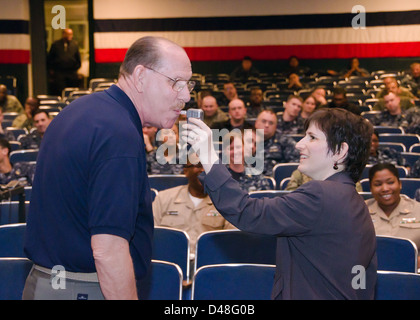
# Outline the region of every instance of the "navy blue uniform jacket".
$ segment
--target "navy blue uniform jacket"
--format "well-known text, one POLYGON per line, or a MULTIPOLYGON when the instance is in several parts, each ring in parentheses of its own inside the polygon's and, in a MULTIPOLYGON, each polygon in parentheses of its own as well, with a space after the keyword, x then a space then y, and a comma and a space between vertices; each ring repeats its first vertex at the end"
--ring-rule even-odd
POLYGON ((355 189, 355 184, 346 173, 337 173, 323 181, 309 181, 292 193, 272 199, 252 199, 242 190, 223 165, 215 164, 207 175, 200 177, 217 210, 232 224, 244 231, 277 236, 276 273, 271 299, 373 299, 376 280, 377 263, 376 258, 376 240, 374 228, 367 208, 362 198, 355 189), (361 270, 365 270, 364 277, 361 270))

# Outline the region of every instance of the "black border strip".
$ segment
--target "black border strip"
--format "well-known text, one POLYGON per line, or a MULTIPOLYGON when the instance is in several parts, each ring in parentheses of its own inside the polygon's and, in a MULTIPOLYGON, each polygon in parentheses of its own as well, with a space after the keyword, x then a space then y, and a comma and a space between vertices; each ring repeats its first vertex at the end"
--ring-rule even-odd
MULTIPOLYGON (((225 17, 177 18, 123 19, 98 19, 94 21, 94 26, 95 32, 130 32, 135 31, 154 32, 158 31, 162 32, 167 31, 215 31, 248 30, 287 29, 341 28, 352 26, 352 21, 356 14, 350 13, 340 13, 338 14, 317 14, 295 15, 257 16, 225 17)), ((420 24, 420 10, 412 11, 376 12, 366 13, 366 27, 380 26, 420 24)))
POLYGON ((0 34, 29 34, 29 21, 23 20, 0 20, 0 34))

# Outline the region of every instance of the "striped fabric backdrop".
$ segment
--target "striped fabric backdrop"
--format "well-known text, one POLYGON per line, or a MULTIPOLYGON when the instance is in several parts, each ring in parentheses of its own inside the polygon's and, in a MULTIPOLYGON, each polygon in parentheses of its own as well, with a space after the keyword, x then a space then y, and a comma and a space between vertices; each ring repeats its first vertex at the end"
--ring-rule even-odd
MULTIPOLYGON (((363 2, 372 4, 366 7, 366 29, 352 29, 352 21, 358 13, 351 13, 355 1, 340 1, 340 6, 335 13, 328 5, 332 1, 303 1, 309 6, 305 9, 286 11, 291 6, 281 5, 282 1, 240 1, 232 0, 237 6, 220 5, 218 9, 204 10, 207 7, 223 3, 219 1, 210 1, 172 0, 170 5, 168 1, 134 0, 119 0, 117 6, 115 1, 94 0, 94 36, 95 58, 96 63, 121 62, 129 46, 137 39, 146 35, 164 36, 178 43, 185 48, 192 61, 240 60, 246 54, 257 60, 267 60, 286 59, 293 54, 302 59, 315 59, 348 58, 355 56, 361 58, 416 57, 420 56, 420 10, 384 11, 386 1, 376 1, 376 7, 372 7, 373 0, 363 2), (307 13, 315 10, 311 4, 323 3, 324 8, 317 7, 316 13, 307 13), (195 4, 203 10, 189 10, 185 7, 195 4), (200 15, 192 16, 196 11, 200 11, 200 15), (271 3, 272 9, 266 7, 267 3, 271 3), (247 7, 239 9, 240 3, 247 7), (265 5, 265 10, 258 9, 265 5)), ((400 4, 394 1, 394 6, 401 8, 400 4)))
POLYGON ((30 46, 29 23, 29 9, 28 0, 13 0, 13 5, 10 5, 12 1, 6 0, 0 0, 0 64, 26 64, 30 63, 30 46))

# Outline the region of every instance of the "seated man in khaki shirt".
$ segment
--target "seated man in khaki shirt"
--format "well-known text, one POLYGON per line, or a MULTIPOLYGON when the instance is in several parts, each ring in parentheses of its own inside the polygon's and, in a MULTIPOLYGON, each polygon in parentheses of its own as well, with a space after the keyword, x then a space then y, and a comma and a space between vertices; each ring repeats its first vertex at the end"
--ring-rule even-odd
POLYGON ((188 162, 184 169, 184 173, 188 180, 188 184, 160 191, 153 202, 153 210, 155 226, 164 226, 186 231, 190 238, 191 254, 190 259, 193 260, 195 255, 195 249, 198 236, 204 232, 225 229, 233 229, 234 227, 219 214, 208 195, 205 193, 204 188, 198 178, 203 170, 201 163, 195 165, 188 162))

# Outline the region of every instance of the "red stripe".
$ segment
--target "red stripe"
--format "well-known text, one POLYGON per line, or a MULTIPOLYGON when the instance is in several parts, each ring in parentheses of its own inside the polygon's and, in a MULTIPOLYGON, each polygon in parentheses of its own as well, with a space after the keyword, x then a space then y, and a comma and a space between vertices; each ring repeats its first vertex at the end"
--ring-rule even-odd
MULTIPOLYGON (((338 44, 316 45, 290 45, 268 46, 243 46, 221 47, 190 47, 184 48, 192 61, 210 61, 233 60, 240 60, 246 55, 250 56, 255 60, 270 60, 287 59, 292 55, 296 55, 301 59, 331 59, 350 58, 356 56, 360 58, 416 57, 420 56, 420 42, 405 42, 401 43, 380 43, 358 44, 338 44)), ((95 61, 98 63, 103 63, 122 62, 127 49, 95 49, 95 61)))
POLYGON ((0 64, 29 64, 30 62, 30 51, 28 50, 14 50, 0 49, 0 64))

